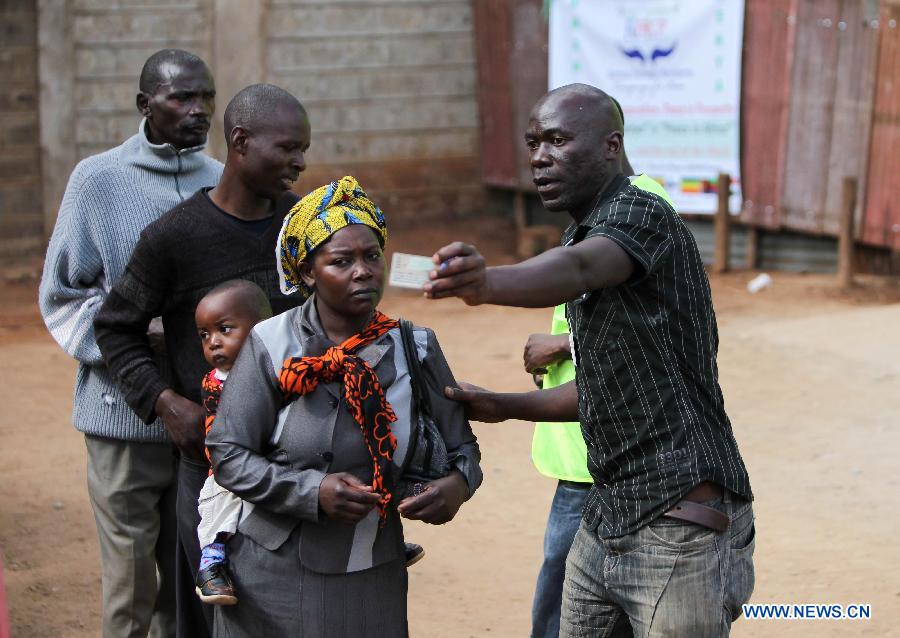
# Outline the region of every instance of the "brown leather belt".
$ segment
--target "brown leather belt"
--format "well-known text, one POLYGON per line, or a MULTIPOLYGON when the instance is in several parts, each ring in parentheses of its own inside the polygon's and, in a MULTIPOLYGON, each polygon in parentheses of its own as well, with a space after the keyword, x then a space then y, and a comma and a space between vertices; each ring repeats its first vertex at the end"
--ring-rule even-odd
POLYGON ((681 520, 703 526, 718 532, 723 532, 727 530, 731 521, 727 515, 712 507, 703 504, 702 501, 707 501, 722 497, 723 492, 721 487, 713 483, 707 481, 696 486, 681 499, 674 507, 663 514, 664 516, 681 520))

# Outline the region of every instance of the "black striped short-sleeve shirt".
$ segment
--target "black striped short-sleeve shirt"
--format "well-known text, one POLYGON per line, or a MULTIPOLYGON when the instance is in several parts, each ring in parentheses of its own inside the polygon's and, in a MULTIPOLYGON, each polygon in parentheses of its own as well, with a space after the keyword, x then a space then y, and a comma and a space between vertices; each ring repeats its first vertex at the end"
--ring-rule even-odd
POLYGON ((571 328, 582 429, 588 448, 588 465, 594 481, 583 512, 586 523, 608 539, 638 530, 676 504, 694 485, 709 480, 752 500, 748 475, 732 432, 718 380, 717 362, 718 336, 710 289, 695 239, 671 205, 658 195, 642 190, 620 174, 604 192, 590 214, 579 224, 570 225, 562 240, 570 245, 598 235, 613 240, 631 256, 636 268, 630 280, 622 285, 590 292, 566 305, 571 328))

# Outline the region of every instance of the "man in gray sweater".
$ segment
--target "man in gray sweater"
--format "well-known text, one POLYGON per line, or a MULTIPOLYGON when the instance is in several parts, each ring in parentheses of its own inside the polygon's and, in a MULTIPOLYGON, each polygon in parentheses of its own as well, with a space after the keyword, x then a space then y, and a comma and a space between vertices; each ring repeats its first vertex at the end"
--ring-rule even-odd
POLYGON ((136 103, 143 117, 138 132, 121 145, 81 161, 70 176, 47 252, 39 295, 41 313, 52 336, 79 363, 75 387, 73 423, 86 437, 88 490, 97 523, 102 567, 103 637, 172 636, 175 632, 175 558, 176 540, 175 503, 177 458, 168 432, 159 420, 147 425, 127 406, 104 364, 94 336, 93 320, 112 286, 121 275, 143 228, 201 188, 217 185, 223 165, 203 153, 214 107, 215 89, 210 70, 200 58, 183 50, 167 49, 151 55, 142 69, 136 103))

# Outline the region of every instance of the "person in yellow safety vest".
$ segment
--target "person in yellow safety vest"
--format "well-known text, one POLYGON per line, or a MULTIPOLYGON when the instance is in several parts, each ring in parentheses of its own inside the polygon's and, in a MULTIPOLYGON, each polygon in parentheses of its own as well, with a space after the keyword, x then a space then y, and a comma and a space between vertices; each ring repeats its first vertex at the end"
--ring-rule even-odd
MULTIPOLYGON (((587 450, 579 422, 536 422, 532 445, 532 460, 537 470, 542 474, 558 481, 548 518, 544 539, 544 559, 537 579, 532 609, 532 638, 556 637, 559 633, 560 613, 566 557, 580 523, 583 505, 593 481, 587 467, 587 450)), ((554 309, 550 334, 534 334, 529 337, 524 350, 525 370, 536 375, 543 374, 542 388, 547 389, 562 385, 575 379, 575 367, 571 359, 568 325, 565 314, 565 303, 554 309)), ((646 191, 654 193, 674 205, 667 192, 656 180, 643 174, 630 177, 632 184, 646 191)), ((633 172, 626 158, 624 168, 629 173, 633 172)))

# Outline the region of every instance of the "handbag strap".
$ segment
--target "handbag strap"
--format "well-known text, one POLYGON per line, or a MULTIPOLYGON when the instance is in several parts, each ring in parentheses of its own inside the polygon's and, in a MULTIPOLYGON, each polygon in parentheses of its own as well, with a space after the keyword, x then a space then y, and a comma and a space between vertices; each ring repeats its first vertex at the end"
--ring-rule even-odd
POLYGON ((401 338, 410 378, 410 383, 415 404, 418 409, 429 417, 433 416, 429 397, 425 389, 425 383, 421 363, 418 357, 418 353, 413 330, 413 324, 406 319, 400 318, 399 323, 401 338))

